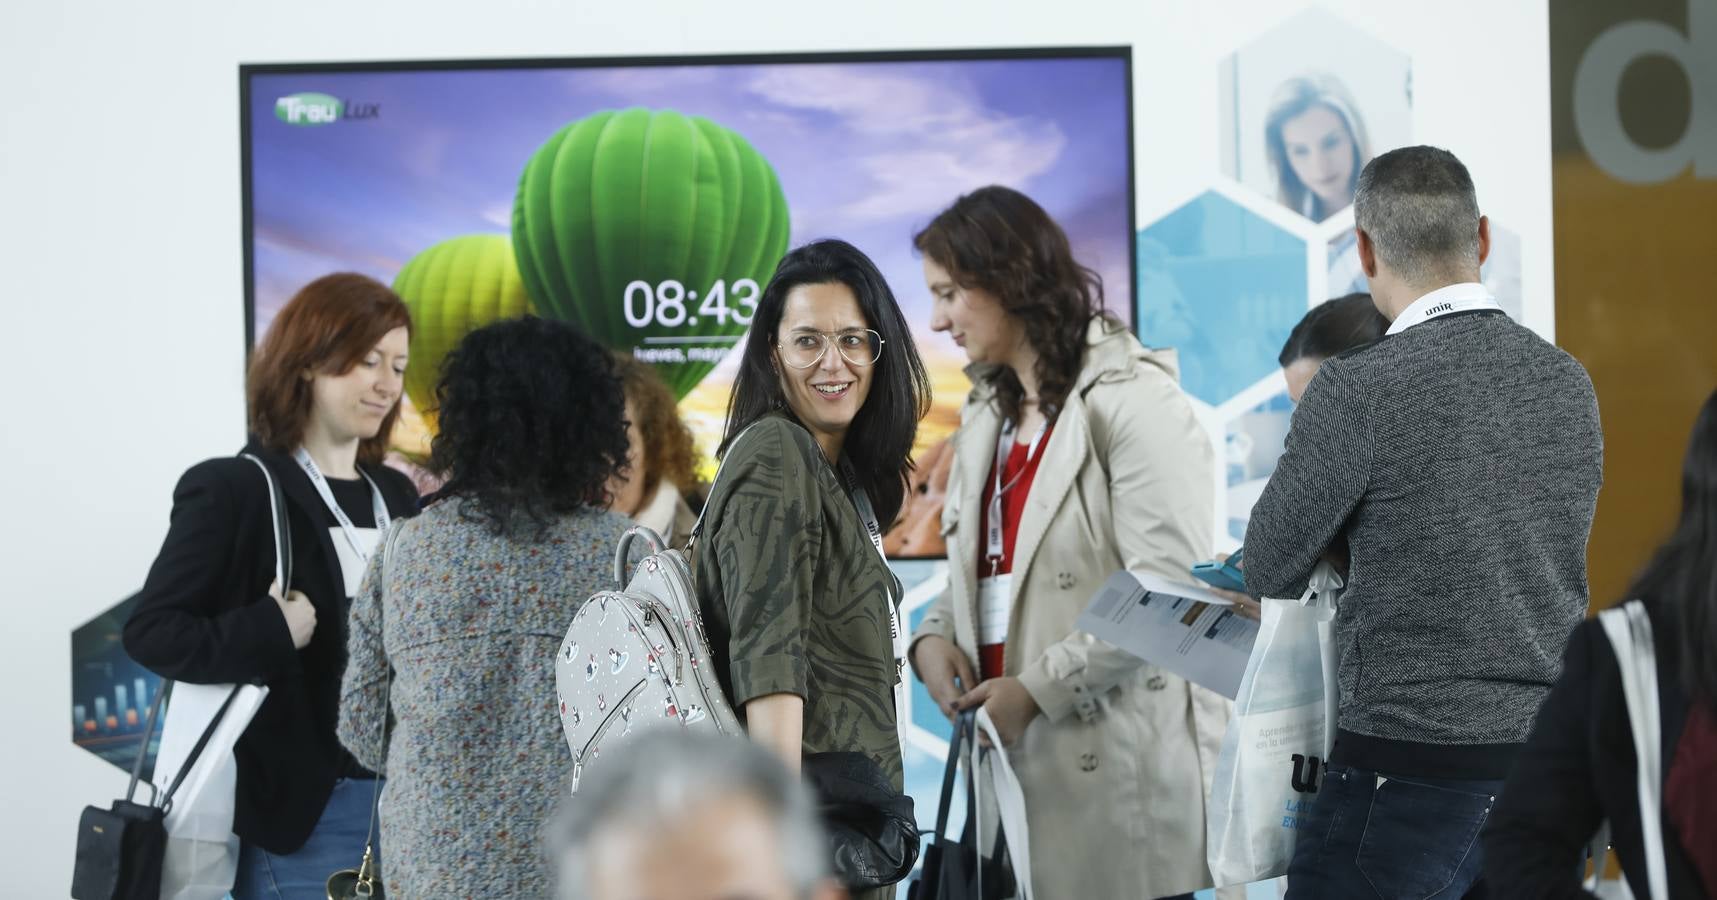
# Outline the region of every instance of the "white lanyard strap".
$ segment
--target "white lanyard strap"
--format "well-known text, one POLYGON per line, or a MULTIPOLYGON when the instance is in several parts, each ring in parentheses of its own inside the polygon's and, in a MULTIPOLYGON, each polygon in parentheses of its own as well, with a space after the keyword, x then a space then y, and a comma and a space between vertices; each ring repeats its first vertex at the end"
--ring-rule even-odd
POLYGON ((1500 305, 1482 284, 1473 284, 1441 289, 1416 301, 1400 314, 1387 330, 1387 335, 1395 335, 1416 325, 1449 315, 1477 310, 1503 310, 1500 305))
POLYGON ((1040 427, 1028 446, 1026 464, 1013 480, 1004 484, 1002 480, 1007 460, 1011 454, 1015 440, 1016 426, 1012 421, 1006 422, 1000 433, 994 465, 994 488, 990 494, 986 527, 986 556, 994 573, 1005 553, 1004 545, 1003 496, 1029 469, 1047 430, 1047 419, 1040 427))
MULTIPOLYGON (((326 478, 308 452, 301 447, 294 453, 294 458, 308 476, 319 496, 335 518, 353 552, 360 561, 367 564, 370 554, 359 540, 356 526, 334 497, 326 478)), ((374 518, 378 532, 385 533, 391 521, 380 491, 368 474, 358 470, 370 487, 374 518)))
MULTIPOLYGON (((840 463, 843 476, 851 488, 853 503, 880 559, 887 569, 888 564, 882 541, 882 530, 867 493, 860 487, 851 463, 843 456, 840 463)), ((886 604, 889 616, 891 644, 896 670, 896 679, 894 690, 897 718, 905 713, 905 686, 904 670, 906 663, 906 640, 902 631, 895 597, 891 586, 887 593, 886 604)))

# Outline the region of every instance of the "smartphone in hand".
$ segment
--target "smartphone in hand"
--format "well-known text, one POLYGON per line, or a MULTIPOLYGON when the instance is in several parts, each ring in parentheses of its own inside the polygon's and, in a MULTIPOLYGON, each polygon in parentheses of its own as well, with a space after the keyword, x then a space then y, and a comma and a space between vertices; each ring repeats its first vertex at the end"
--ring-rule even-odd
POLYGON ((1200 580, 1217 588, 1240 593, 1249 593, 1245 585, 1243 572, 1238 568, 1243 552, 1243 547, 1223 561, 1196 564, 1190 570, 1192 575, 1200 580))

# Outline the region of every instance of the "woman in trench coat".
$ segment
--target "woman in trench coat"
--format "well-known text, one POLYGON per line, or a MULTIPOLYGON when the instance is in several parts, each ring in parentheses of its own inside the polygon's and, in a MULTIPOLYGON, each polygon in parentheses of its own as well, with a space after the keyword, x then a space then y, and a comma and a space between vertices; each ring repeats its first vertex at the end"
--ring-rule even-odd
POLYGON ((1215 507, 1212 447, 1179 386, 1172 354, 1147 350, 1120 323, 1100 312, 1101 284, 1093 273, 1074 261, 1064 232, 1040 207, 1019 192, 992 186, 962 197, 915 238, 933 298, 933 328, 948 333, 968 354, 974 387, 962 411, 942 521, 951 582, 911 638, 914 669, 945 713, 985 706, 1023 788, 1032 841, 1030 860, 1035 897, 1177 897, 1211 885, 1205 850, 1205 809, 1210 779, 1231 708, 1228 701, 1079 631, 1074 622, 1107 578, 1124 567, 1186 582, 1190 565, 1210 554, 1215 507))

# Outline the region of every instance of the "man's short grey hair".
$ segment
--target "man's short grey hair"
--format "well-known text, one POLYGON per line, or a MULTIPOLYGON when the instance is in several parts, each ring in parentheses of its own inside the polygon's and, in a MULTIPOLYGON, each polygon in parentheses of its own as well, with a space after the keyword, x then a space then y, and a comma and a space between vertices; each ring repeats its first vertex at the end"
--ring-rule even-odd
POLYGON ((1365 166, 1359 178, 1354 199, 1355 225, 1370 237, 1378 259, 1411 285, 1430 285, 1468 279, 1479 266, 1478 229, 1480 214, 1474 186, 1467 168, 1449 151, 1427 145, 1396 149, 1378 156, 1365 166))
POLYGON ((797 896, 807 897, 829 873, 829 850, 808 789, 767 751, 743 737, 691 734, 675 728, 641 736, 612 758, 595 761, 582 775, 578 793, 564 801, 546 842, 559 873, 561 900, 587 900, 591 867, 587 858, 591 843, 603 830, 619 827, 648 834, 676 827, 689 809, 711 802, 724 802, 741 797, 755 800, 773 820, 779 838, 782 865, 797 896))

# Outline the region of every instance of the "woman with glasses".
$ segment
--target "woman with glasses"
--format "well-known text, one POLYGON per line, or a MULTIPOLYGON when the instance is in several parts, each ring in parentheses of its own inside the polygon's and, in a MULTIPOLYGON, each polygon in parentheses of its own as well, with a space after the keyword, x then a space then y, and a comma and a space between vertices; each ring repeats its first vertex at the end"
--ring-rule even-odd
MULTIPOLYGON (((807 754, 844 751, 869 756, 899 791, 904 777, 895 715, 900 675, 899 585, 882 555, 879 523, 891 522, 902 504, 917 422, 929 405, 928 381, 897 303, 876 266, 852 245, 831 239, 802 246, 784 257, 758 303, 732 396, 721 451, 722 465, 693 545, 695 581, 718 676, 752 738, 778 755, 796 773, 807 754)), ((856 895, 860 900, 888 896, 887 888, 856 895)))
POLYGON ((974 387, 962 411, 942 521, 951 583, 920 623, 911 653, 916 671, 945 714, 981 706, 989 713, 1022 787, 1033 840, 1029 853, 1036 897, 1165 897, 1211 886, 1204 841, 1206 791, 1230 710, 1226 700, 1078 630, 1074 622, 1111 574, 1123 568, 1183 581, 1211 547, 1215 504, 1212 444, 1178 385, 1172 355, 1147 350, 1121 323, 1102 313, 1098 276, 1074 260, 1066 234, 1035 202, 1014 190, 990 186, 960 198, 915 238, 932 298, 932 325, 966 350, 974 387))

